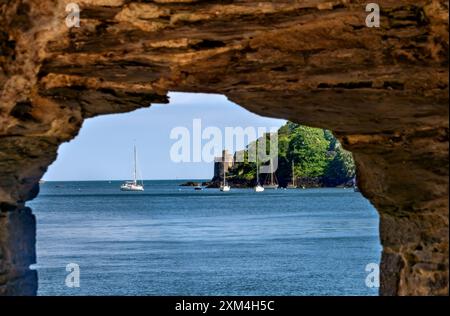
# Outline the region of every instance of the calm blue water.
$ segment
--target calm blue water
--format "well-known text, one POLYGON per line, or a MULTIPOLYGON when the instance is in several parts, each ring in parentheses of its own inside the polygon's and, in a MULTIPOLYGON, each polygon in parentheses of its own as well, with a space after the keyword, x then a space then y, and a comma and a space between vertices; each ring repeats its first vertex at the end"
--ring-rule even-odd
POLYGON ((39 279, 39 295, 377 295, 377 289, 365 287, 365 266, 372 262, 379 263, 381 249, 378 240, 378 218, 375 210, 360 194, 348 189, 269 190, 259 194, 247 189, 233 189, 225 194, 215 189, 199 191, 177 185, 183 181, 147 181, 144 193, 128 193, 119 191, 120 182, 48 182, 42 185, 39 197, 29 203, 37 217, 37 268, 39 279), (65 285, 67 263, 77 263, 80 268, 80 288, 70 288, 65 285))

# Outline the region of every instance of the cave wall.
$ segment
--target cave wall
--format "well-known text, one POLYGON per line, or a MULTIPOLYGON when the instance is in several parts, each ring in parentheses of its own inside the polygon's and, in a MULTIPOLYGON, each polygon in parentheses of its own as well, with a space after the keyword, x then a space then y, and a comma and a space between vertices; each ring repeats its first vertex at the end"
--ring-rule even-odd
POLYGON ((224 94, 232 101, 258 114, 288 119, 295 122, 333 130, 345 148, 353 152, 358 168, 358 178, 361 191, 376 207, 380 215, 380 238, 383 246, 380 295, 448 295, 448 1, 378 1, 381 8, 380 28, 366 28, 365 1, 337 0, 224 1, 174 0, 135 1, 121 0, 90 0, 76 1, 80 6, 80 27, 66 27, 66 1, 0 0, 0 294, 36 294, 36 274, 27 267, 35 261, 35 219, 24 203, 38 195, 38 181, 55 158, 58 146, 76 136, 84 119, 103 114, 125 112, 156 103, 168 103, 167 91, 217 93, 224 94))

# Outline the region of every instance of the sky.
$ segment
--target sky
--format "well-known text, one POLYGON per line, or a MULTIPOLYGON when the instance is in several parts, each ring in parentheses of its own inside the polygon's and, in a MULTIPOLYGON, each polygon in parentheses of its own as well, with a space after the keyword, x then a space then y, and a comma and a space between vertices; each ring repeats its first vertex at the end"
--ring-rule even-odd
MULTIPOLYGON (((205 133, 210 126, 222 132, 222 137, 212 137, 201 140, 201 150, 213 139, 217 149, 225 145, 225 127, 249 127, 270 129, 282 126, 286 121, 256 115, 229 101, 225 96, 212 94, 170 93, 170 104, 154 104, 149 108, 141 109, 126 113, 99 116, 85 120, 78 137, 60 146, 57 160, 50 166, 43 179, 47 181, 113 180, 127 180, 132 178, 133 158, 133 146, 136 145, 138 154, 138 166, 140 177, 146 180, 171 179, 210 179, 213 175, 213 162, 202 160, 198 162, 193 161, 200 159, 194 157, 195 140, 196 130, 205 133), (174 160, 174 153, 185 152, 185 161, 174 160), (179 146, 182 140, 190 146, 188 152, 185 145, 181 150, 179 146), (177 133, 182 130, 184 134, 177 133)), ((236 145, 226 148, 231 151, 244 149, 236 145)), ((245 145, 255 139, 246 139, 245 145)))

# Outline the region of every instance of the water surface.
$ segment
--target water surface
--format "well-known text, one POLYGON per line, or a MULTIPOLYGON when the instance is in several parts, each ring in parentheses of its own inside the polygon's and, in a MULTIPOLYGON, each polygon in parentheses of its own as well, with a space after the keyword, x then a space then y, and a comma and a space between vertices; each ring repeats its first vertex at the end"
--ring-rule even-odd
POLYGON ((214 188, 196 192, 191 188, 177 186, 183 181, 145 181, 146 192, 119 192, 120 182, 100 182, 47 182, 42 184, 39 196, 29 203, 37 217, 37 268, 39 280, 38 295, 377 295, 377 289, 365 287, 366 264, 380 261, 380 248, 378 236, 378 219, 375 209, 360 194, 347 189, 267 190, 260 194, 248 189, 233 189, 225 194, 214 188), (80 288, 70 288, 65 285, 66 267, 71 262, 80 266, 80 288))

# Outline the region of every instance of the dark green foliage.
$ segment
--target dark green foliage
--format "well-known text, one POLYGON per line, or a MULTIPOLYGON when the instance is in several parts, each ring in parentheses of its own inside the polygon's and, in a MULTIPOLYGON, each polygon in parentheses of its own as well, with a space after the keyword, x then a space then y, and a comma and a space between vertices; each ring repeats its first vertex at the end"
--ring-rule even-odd
POLYGON ((329 162, 325 171, 324 178, 324 184, 327 186, 337 186, 350 181, 355 175, 355 167, 352 155, 350 152, 346 151, 339 146, 336 149, 333 159, 329 162))
MULTIPOLYGON (((280 185, 284 186, 291 182, 292 174, 292 161, 294 162, 296 179, 313 179, 320 182, 325 186, 335 186, 344 185, 354 177, 355 173, 355 167, 351 153, 344 150, 330 131, 326 130, 299 125, 291 122, 288 122, 278 130, 278 167, 276 174, 280 185)), ((249 182, 254 181, 256 169, 254 162, 248 162, 248 153, 245 151, 245 162, 236 164, 234 168, 230 171, 230 179, 233 182, 249 182)), ((253 142, 246 148, 253 148, 257 144, 253 142)))

